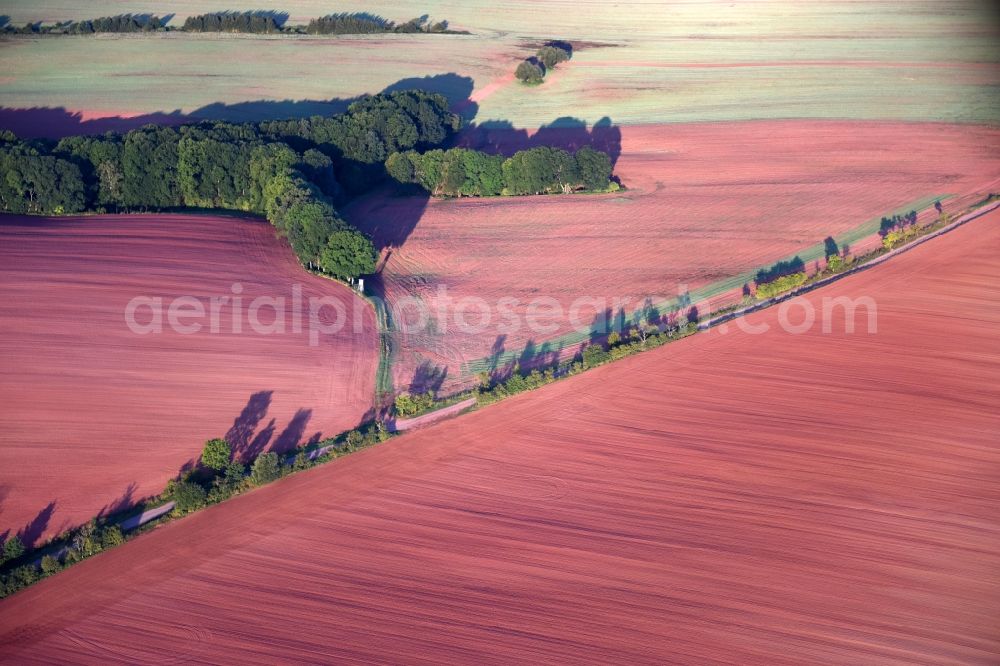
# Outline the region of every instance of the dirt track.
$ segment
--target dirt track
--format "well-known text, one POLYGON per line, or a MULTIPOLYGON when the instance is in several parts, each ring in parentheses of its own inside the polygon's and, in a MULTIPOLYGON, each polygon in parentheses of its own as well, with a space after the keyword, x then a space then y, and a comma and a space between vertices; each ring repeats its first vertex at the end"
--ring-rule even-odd
MULTIPOLYGON (((937 196, 958 195, 943 204, 952 213, 1000 188, 1000 159, 995 149, 1000 133, 992 128, 938 124, 810 121, 705 123, 578 130, 547 130, 534 136, 501 130, 465 138, 470 145, 484 144, 509 152, 530 145, 549 144, 575 148, 591 142, 619 157, 615 171, 629 191, 601 196, 502 197, 485 200, 423 200, 377 194, 350 205, 344 213, 383 244, 395 246, 382 274, 390 303, 419 298, 433 314, 446 299, 483 298, 492 309, 490 323, 480 332, 459 332, 455 321, 395 336, 394 378, 398 389, 412 385, 422 362, 447 371, 446 387, 470 386, 495 347, 517 356, 531 341, 536 351, 576 353, 579 342, 552 341, 574 329, 567 310, 578 298, 629 298, 633 310, 647 297, 669 299, 713 284, 713 305, 738 300, 748 272, 800 253, 810 267, 823 256, 823 238, 849 234, 870 220, 876 225, 846 243, 857 253, 877 243, 878 218, 909 207, 930 207, 937 196), (526 324, 527 302, 537 297, 554 298, 564 308, 554 333, 533 333, 526 324), (498 305, 500 298, 518 298, 519 331, 504 333, 498 305)), ((584 327, 593 319, 596 308, 585 305, 580 311, 584 327)), ((471 307, 469 321, 479 323, 478 310, 471 307)))
MULTIPOLYGON (((0 442, 0 533, 27 525, 32 539, 84 521, 101 510, 160 490, 198 452, 206 438, 228 435, 244 454, 276 445, 283 450, 320 432, 331 435, 356 425, 371 405, 378 352, 371 308, 344 286, 311 276, 299 267, 290 251, 266 222, 215 217, 150 215, 75 219, 0 218, 0 399, 4 416, 0 442), (165 307, 174 296, 191 295, 206 305, 211 296, 231 296, 233 283, 242 285, 243 331, 233 334, 231 307, 220 309, 219 333, 211 333, 208 324, 192 336, 172 332, 165 312, 163 334, 136 335, 126 326, 126 304, 135 296, 163 297, 165 307), (301 284, 303 296, 332 295, 359 306, 363 327, 359 335, 349 326, 335 336, 321 336, 319 346, 310 347, 307 335, 291 333, 292 287, 301 284), (287 333, 259 334, 250 329, 247 313, 252 299, 261 295, 285 298, 287 333)), ((263 308, 258 319, 263 323, 273 322, 273 309, 263 308)), ((138 321, 150 322, 152 314, 141 310, 138 321)))
MULTIPOLYGON (((808 663, 994 663, 1000 655, 1000 448, 1000 259, 1000 213, 993 213, 893 260, 806 296, 818 308, 823 297, 870 295, 878 301, 878 334, 845 334, 841 315, 831 333, 751 335, 717 329, 516 398, 292 478, 167 526, 0 603, 0 649, 14 662, 79 662, 191 660, 288 661, 498 662, 529 661, 808 663)), ((774 308, 748 318, 777 328, 779 313, 774 308)))

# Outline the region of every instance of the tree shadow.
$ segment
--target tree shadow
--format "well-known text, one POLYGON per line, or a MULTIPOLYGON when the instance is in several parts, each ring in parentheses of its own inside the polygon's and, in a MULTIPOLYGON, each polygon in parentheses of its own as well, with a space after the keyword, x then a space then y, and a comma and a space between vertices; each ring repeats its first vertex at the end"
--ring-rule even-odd
POLYGON ((234 458, 249 459, 251 443, 255 441, 254 434, 258 425, 262 421, 270 406, 274 391, 259 391, 251 395, 247 404, 236 418, 233 424, 224 437, 229 444, 234 458))
POLYGON ((256 434, 241 455, 243 461, 248 462, 254 459, 266 450, 273 436, 276 429, 276 419, 271 418, 267 425, 258 432, 256 434))
POLYGON ((304 434, 312 415, 312 409, 300 408, 289 422, 270 448, 271 451, 282 453, 292 450, 297 447, 304 434))
MULTIPOLYGON (((911 210, 910 212, 902 215, 896 214, 889 217, 881 217, 880 224, 879 235, 885 237, 891 231, 898 229, 904 229, 909 226, 915 225, 917 221, 917 211, 911 210)), ((937 202, 936 206, 941 203, 937 202)))
POLYGON ((417 77, 411 77, 400 80, 384 88, 383 93, 414 90, 420 90, 443 95, 448 101, 452 108, 470 102, 470 98, 474 88, 474 80, 470 77, 453 73, 446 73, 417 77))
POLYGON ((138 490, 138 484, 132 481, 118 498, 107 504, 98 512, 97 517, 102 518, 108 517, 131 509, 137 502, 136 494, 138 490))
POLYGON ((607 308, 602 311, 596 312, 589 327, 588 336, 590 344, 598 344, 602 343, 610 333, 614 319, 614 315, 611 308, 607 308))
POLYGON ((756 274, 755 278, 756 284, 762 284, 773 281, 779 278, 805 271, 805 266, 804 262, 800 257, 796 256, 792 259, 777 262, 769 268, 759 270, 756 274))
POLYGON ((504 120, 487 120, 469 127, 458 137, 457 145, 493 154, 509 156, 518 151, 543 146, 555 147, 574 152, 585 146, 607 153, 614 168, 621 154, 621 131, 608 116, 600 118, 589 130, 585 121, 571 116, 563 116, 541 127, 531 135, 526 129, 516 129, 511 122, 504 120))
POLYGON ((19 530, 17 534, 24 545, 28 549, 33 548, 45 532, 54 513, 57 504, 54 499, 46 507, 41 510, 33 520, 19 530))
POLYGON ((641 307, 634 312, 631 318, 631 324, 637 327, 652 326, 659 326, 662 322, 662 313, 658 307, 654 304, 652 298, 647 297, 644 301, 641 307))
POLYGON ((272 19, 279 28, 284 27, 288 20, 290 15, 288 11, 275 10, 252 10, 246 13, 256 17, 272 19))
MULTIPOLYGON (((86 119, 81 112, 68 110, 64 107, 34 107, 26 108, 0 107, 0 129, 8 129, 21 138, 45 138, 56 139, 68 136, 103 134, 107 132, 124 133, 151 124, 170 126, 208 121, 217 121, 238 123, 296 119, 334 115, 346 112, 350 105, 367 97, 363 94, 358 96, 320 100, 252 100, 232 103, 218 102, 205 105, 187 113, 178 110, 155 112, 128 117, 120 116, 86 119)), ((456 113, 475 115, 476 105, 469 98, 475 84, 470 77, 451 72, 429 76, 402 79, 382 89, 383 93, 420 89, 443 94, 456 113)))
POLYGON ((448 370, 447 366, 437 366, 428 360, 424 360, 418 366, 411 381, 408 389, 411 394, 417 394, 430 392, 436 395, 440 390, 448 374, 448 370))
POLYGON ((557 48, 561 49, 565 51, 569 54, 569 58, 572 59, 573 55, 573 46, 571 42, 560 40, 549 40, 544 43, 544 46, 548 46, 557 48))
POLYGON ((197 120, 179 111, 167 112, 158 112, 130 117, 120 116, 86 119, 81 112, 68 110, 63 107, 36 107, 24 108, 0 107, 0 129, 10 130, 19 137, 28 139, 41 138, 59 139, 67 136, 103 134, 107 132, 124 133, 150 124, 174 126, 197 121, 197 120))

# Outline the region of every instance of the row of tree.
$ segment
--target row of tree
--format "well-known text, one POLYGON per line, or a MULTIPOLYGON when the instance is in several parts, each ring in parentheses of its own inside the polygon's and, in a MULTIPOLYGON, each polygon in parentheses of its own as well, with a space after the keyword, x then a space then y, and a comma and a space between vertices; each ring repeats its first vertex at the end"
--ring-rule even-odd
POLYGON ((287 33, 292 34, 352 34, 405 33, 464 34, 449 29, 448 21, 430 21, 426 15, 398 24, 383 17, 365 12, 331 14, 314 19, 305 25, 284 25, 288 13, 265 11, 222 11, 189 16, 180 27, 175 29, 167 26, 169 19, 147 14, 125 14, 78 21, 66 21, 48 25, 29 23, 19 28, 9 25, 3 28, 4 32, 12 34, 82 34, 105 33, 136 33, 177 30, 187 32, 221 32, 263 34, 287 33))
POLYGON ((310 21, 304 30, 308 34, 365 34, 388 33, 449 33, 448 21, 430 22, 427 16, 418 17, 399 24, 377 15, 361 12, 359 13, 340 13, 327 15, 310 21))
POLYGON ((565 193, 582 190, 591 191, 605 191, 611 186, 612 167, 610 158, 607 154, 588 147, 581 148, 574 154, 558 148, 539 147, 518 152, 509 158, 461 148, 445 150, 437 149, 422 153, 412 150, 392 154, 386 162, 386 169, 391 178, 403 184, 416 184, 436 196, 484 196, 565 193))
POLYGON ((566 42, 549 42, 538 50, 535 56, 528 58, 520 63, 515 71, 515 77, 523 83, 530 85, 536 85, 542 82, 546 73, 554 68, 560 63, 569 60, 572 56, 572 47, 566 42))
POLYGON ((22 142, 9 132, 0 135, 0 207, 4 212, 26 214, 70 214, 87 210, 124 212, 189 207, 240 210, 264 215, 288 241, 302 263, 346 280, 374 271, 376 254, 370 240, 339 217, 333 203, 344 197, 337 173, 345 175, 355 193, 384 179, 383 159, 393 151, 438 145, 459 127, 459 118, 449 111, 445 97, 420 91, 402 91, 369 97, 350 106, 346 113, 331 118, 317 117, 300 121, 234 124, 210 122, 174 127, 147 126, 124 134, 65 138, 54 144, 44 141, 22 142))
POLYGON ((879 235, 884 238, 889 232, 904 230, 908 227, 916 225, 917 221, 917 212, 912 210, 906 214, 897 214, 887 217, 883 216, 880 221, 879 235))
MULTIPOLYGON (((301 448, 295 456, 288 456, 272 451, 261 453, 251 460, 239 460, 226 439, 212 439, 205 443, 199 465, 182 473, 178 478, 170 481, 161 495, 125 509, 152 508, 169 501, 175 502, 173 510, 159 521, 168 520, 229 499, 244 492, 270 483, 287 475, 319 465, 336 458, 387 441, 391 436, 383 423, 376 422, 320 443, 323 453, 315 451, 311 454, 301 448)), ((0 600, 40 580, 101 552, 125 543, 132 535, 124 533, 121 521, 124 515, 100 515, 81 526, 67 530, 40 548, 48 553, 38 559, 39 550, 28 551, 20 537, 16 535, 0 540, 0 600)))
POLYGON ((190 32, 233 32, 263 34, 281 32, 281 26, 278 21, 278 16, 273 13, 265 12, 228 12, 215 12, 198 15, 188 16, 180 30, 190 32))
POLYGON ((65 25, 62 31, 71 34, 116 33, 131 33, 152 32, 160 30, 164 27, 164 23, 160 17, 148 15, 121 14, 113 16, 74 22, 65 25))

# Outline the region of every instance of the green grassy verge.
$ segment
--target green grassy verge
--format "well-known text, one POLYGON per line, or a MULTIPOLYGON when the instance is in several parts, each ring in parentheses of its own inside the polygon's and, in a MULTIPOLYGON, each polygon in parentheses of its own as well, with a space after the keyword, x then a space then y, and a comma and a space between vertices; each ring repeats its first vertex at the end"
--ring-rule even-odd
MULTIPOLYGON (((698 303, 738 289, 754 281, 759 267, 719 281, 691 290, 688 294, 664 301, 652 303, 653 307, 661 312, 674 312, 698 303)), ((461 375, 466 378, 477 375, 494 367, 506 365, 517 361, 524 353, 523 349, 506 351, 498 356, 490 356, 467 362, 461 366, 461 375)), ((881 219, 881 215, 833 238, 839 246, 852 245, 878 231, 881 219)), ((577 346, 590 341, 593 332, 585 330, 568 333, 545 342, 553 349, 563 349, 577 346)), ((890 212, 889 216, 906 213, 912 210, 923 210, 931 206, 937 201, 943 201, 955 195, 944 194, 925 196, 910 202, 890 212)), ((778 261, 789 261, 797 257, 806 263, 825 259, 825 244, 821 241, 794 254, 779 258, 778 261)), ((627 314, 627 319, 635 316, 633 312, 627 314)))

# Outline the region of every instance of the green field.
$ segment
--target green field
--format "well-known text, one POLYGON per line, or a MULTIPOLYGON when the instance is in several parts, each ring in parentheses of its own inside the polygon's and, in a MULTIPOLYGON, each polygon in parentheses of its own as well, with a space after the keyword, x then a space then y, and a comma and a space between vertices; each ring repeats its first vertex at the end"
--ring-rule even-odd
MULTIPOLYGON (((363 9, 399 20, 426 13, 475 32, 469 36, 438 35, 319 38, 282 36, 185 35, 18 38, 0 39, 0 105, 7 108, 62 107, 91 116, 171 112, 240 119, 327 112, 334 106, 314 103, 230 106, 246 102, 344 99, 377 91, 405 79, 451 74, 433 85, 458 101, 474 91, 479 104, 476 120, 505 120, 517 127, 537 127, 568 115, 592 123, 606 115, 618 124, 786 118, 886 119, 986 123, 1000 122, 1000 24, 992 2, 927 3, 789 2, 647 4, 629 10, 601 3, 548 1, 506 3, 501 11, 494 3, 414 2, 405 6, 354 2, 338 3, 336 11, 363 9), (551 74, 540 88, 526 88, 509 81, 514 67, 541 39, 566 38, 578 44, 574 59, 551 74)), ((118 3, 105 0, 68 6, 48 0, 0 7, 17 24, 36 19, 78 19, 128 10, 165 13, 161 4, 149 2, 118 3)), ((293 23, 334 10, 323 2, 288 2, 277 8, 291 12, 293 23)), ((175 25, 188 13, 220 9, 209 1, 172 3, 175 25)))

